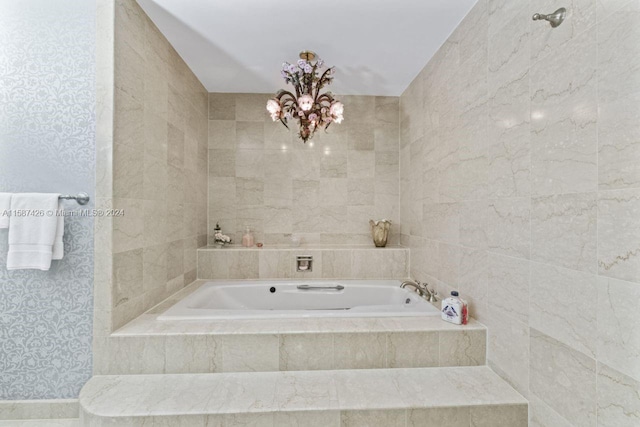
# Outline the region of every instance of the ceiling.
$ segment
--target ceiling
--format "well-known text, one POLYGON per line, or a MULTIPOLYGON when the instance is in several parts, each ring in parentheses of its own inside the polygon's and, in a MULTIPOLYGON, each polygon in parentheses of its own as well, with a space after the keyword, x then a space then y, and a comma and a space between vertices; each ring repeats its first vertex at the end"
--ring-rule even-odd
POLYGON ((377 95, 399 96, 453 31, 477 0, 322 0, 318 2, 282 0, 137 0, 142 7, 210 92, 236 92, 271 93, 285 86, 279 72, 283 61, 295 62, 301 50, 313 50, 330 66, 336 66, 336 75, 331 91, 342 94, 377 95))

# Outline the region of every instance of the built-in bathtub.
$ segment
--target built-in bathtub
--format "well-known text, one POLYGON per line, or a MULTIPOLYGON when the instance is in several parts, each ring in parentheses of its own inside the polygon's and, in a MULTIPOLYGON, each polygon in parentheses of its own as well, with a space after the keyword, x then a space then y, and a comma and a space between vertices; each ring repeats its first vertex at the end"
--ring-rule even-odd
POLYGON ((396 280, 248 280, 244 281, 211 281, 204 284, 198 289, 175 304, 159 316, 157 320, 255 319, 282 318, 338 317, 361 317, 436 316, 440 313, 435 307, 411 290, 400 288, 401 281, 396 280))

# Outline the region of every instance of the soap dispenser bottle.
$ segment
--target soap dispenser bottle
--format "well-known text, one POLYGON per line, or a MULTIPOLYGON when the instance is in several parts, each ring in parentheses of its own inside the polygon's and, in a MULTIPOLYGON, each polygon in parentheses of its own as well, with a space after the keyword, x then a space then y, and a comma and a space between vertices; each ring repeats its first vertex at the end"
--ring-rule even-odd
POLYGON ((442 301, 442 305, 441 316, 443 320, 459 325, 468 323, 468 307, 466 301, 459 298, 459 293, 456 291, 452 291, 450 297, 446 298, 442 301))
POLYGON ((242 238, 242 243, 244 247, 253 247, 254 245, 254 237, 249 227, 246 227, 245 232, 245 233, 242 238))

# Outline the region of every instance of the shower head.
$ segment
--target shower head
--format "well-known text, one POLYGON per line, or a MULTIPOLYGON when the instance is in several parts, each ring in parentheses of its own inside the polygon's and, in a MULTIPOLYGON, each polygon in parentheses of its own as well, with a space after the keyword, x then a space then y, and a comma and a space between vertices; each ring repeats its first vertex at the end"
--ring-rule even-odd
POLYGON ((553 28, 558 27, 562 23, 565 18, 566 14, 566 8, 560 8, 551 14, 545 15, 546 14, 535 13, 532 18, 534 20, 544 20, 548 21, 553 28))

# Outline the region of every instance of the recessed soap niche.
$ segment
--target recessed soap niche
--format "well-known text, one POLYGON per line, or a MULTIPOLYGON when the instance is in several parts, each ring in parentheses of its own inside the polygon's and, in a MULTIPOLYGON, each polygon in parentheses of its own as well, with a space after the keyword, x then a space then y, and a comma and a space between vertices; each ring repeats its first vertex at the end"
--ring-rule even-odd
POLYGON ((296 271, 299 272, 311 272, 313 269, 313 256, 304 255, 302 256, 297 256, 296 259, 296 271))

